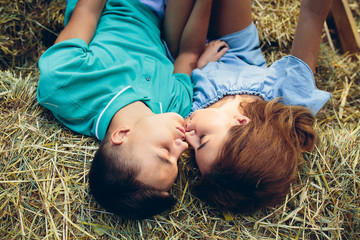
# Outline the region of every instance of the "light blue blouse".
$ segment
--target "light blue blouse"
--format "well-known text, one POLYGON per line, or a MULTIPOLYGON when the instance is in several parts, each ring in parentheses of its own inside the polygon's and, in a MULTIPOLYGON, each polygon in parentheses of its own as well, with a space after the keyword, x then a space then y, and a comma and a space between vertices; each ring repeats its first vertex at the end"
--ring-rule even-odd
POLYGON ((330 93, 317 89, 313 74, 307 64, 298 58, 290 55, 283 58, 273 63, 271 66, 267 67, 260 48, 257 29, 253 23, 249 27, 239 32, 222 37, 220 40, 226 41, 230 48, 226 54, 218 62, 211 62, 202 69, 195 69, 192 73, 192 79, 194 86, 194 102, 190 114, 196 110, 204 108, 216 102, 227 95, 244 94, 258 95, 267 101, 277 98, 283 103, 287 105, 295 105, 308 107, 314 116, 320 109, 331 97, 330 93))

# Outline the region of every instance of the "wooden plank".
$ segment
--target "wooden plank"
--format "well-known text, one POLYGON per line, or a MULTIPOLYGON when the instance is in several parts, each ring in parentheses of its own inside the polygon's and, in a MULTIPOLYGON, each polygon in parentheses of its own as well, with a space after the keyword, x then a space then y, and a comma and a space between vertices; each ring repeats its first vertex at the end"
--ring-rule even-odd
POLYGON ((360 37, 350 8, 348 4, 347 0, 333 0, 332 6, 330 12, 334 20, 337 34, 340 42, 341 48, 344 53, 347 52, 351 53, 360 52, 360 37))

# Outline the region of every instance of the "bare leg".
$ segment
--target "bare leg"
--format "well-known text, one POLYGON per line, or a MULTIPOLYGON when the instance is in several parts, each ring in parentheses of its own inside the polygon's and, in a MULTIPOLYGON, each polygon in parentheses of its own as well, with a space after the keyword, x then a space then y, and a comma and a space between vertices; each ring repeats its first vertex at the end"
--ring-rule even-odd
POLYGON ((251 24, 252 20, 252 13, 251 0, 213 0, 213 8, 210 22, 209 33, 209 39, 213 40, 214 39, 239 31, 247 27, 251 24))
POLYGON ((331 6, 333 0, 303 0, 301 3, 300 14, 292 46, 291 54, 301 59, 307 63, 312 71, 314 72, 315 70, 319 52, 323 26, 331 6))
POLYGON ((212 0, 197 0, 194 6, 187 22, 181 35, 179 47, 179 52, 177 57, 174 63, 174 73, 184 73, 190 76, 192 71, 196 66, 199 58, 204 49, 205 45, 206 38, 209 26, 209 22, 212 6, 212 0))
POLYGON ((171 54, 173 58, 176 58, 179 50, 180 39, 191 12, 194 5, 194 0, 168 0, 167 3, 164 21, 163 32, 163 37, 167 44, 171 54))

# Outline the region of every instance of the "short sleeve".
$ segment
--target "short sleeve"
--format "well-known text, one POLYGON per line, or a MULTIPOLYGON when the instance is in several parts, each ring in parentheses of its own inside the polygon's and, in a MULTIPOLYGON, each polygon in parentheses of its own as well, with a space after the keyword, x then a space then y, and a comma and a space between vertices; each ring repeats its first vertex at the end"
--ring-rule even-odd
POLYGON ((303 106, 309 108, 314 116, 323 107, 332 95, 328 92, 320 90, 316 87, 313 74, 307 64, 300 59, 290 55, 283 58, 277 61, 269 67, 268 72, 269 73, 266 77, 268 81, 265 82, 273 82, 273 86, 268 87, 272 90, 272 99, 279 97, 284 104, 289 105, 294 105, 303 106), (277 80, 275 81, 269 80, 273 78, 277 80))
MULTIPOLYGON (((37 90, 37 99, 39 103, 50 110, 58 120, 71 129, 77 132, 87 135, 92 135, 91 130, 97 113, 87 108, 81 103, 89 97, 91 88, 86 90, 82 80, 90 81, 87 77, 79 77, 86 72, 86 65, 88 52, 88 48, 86 42, 80 39, 71 39, 56 44, 50 48, 43 54, 39 60, 40 77, 37 90)), ((96 104, 95 100, 92 101, 96 104)))
POLYGON ((88 45, 84 40, 80 39, 71 39, 56 44, 51 47, 41 56, 39 60, 40 78, 38 86, 38 96, 39 100, 44 97, 51 94, 55 91, 60 88, 65 84, 66 84, 67 80, 77 73, 86 60, 88 49, 88 45))

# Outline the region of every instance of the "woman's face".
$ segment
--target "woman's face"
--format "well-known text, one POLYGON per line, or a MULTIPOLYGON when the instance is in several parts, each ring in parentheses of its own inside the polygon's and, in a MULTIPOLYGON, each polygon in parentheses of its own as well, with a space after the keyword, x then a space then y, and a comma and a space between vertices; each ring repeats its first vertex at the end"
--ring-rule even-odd
POLYGON ((188 143, 194 148, 195 152, 196 161, 200 171, 203 174, 209 171, 214 163, 225 141, 231 127, 240 124, 245 124, 251 120, 238 112, 232 112, 226 111, 220 108, 208 108, 195 111, 185 122, 185 127, 186 131, 185 136, 188 143))

